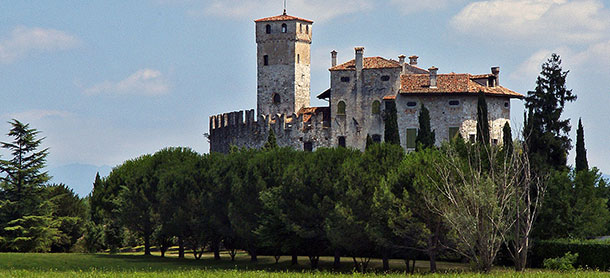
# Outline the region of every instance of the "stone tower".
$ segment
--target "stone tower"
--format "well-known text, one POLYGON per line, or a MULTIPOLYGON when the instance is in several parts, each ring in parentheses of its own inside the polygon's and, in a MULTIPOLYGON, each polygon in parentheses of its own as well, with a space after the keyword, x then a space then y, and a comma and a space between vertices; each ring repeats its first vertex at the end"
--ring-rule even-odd
POLYGON ((312 21, 285 14, 256 20, 257 64, 257 107, 258 115, 281 114, 290 115, 297 112, 300 108, 309 106, 310 98, 310 48, 312 36, 312 21))

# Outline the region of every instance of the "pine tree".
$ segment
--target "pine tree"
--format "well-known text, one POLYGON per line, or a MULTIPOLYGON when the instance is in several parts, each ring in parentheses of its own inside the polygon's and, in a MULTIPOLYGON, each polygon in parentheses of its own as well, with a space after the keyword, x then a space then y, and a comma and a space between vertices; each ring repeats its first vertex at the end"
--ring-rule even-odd
POLYGON ((425 107, 423 103, 422 104, 418 119, 419 121, 419 130, 416 139, 416 143, 417 149, 425 149, 434 146, 435 142, 435 132, 431 130, 429 110, 425 107))
POLYGON ((386 103, 386 108, 384 124, 384 134, 385 142, 392 144, 400 145, 400 137, 398 129, 397 118, 397 111, 395 102, 391 101, 386 103))
POLYGON ((570 90, 566 88, 566 79, 569 71, 563 71, 561 67, 561 60, 558 54, 553 54, 542 66, 542 71, 537 79, 535 91, 528 91, 525 104, 528 111, 527 124, 524 130, 528 151, 532 160, 532 165, 543 169, 547 168, 559 170, 565 170, 567 161, 567 154, 571 147, 571 141, 568 134, 571 129, 569 119, 561 119, 561 115, 564 109, 565 103, 576 100, 576 96, 570 90))
POLYGON ((579 122, 577 132, 576 151, 575 168, 577 172, 584 170, 588 170, 588 163, 586 155, 586 151, 584 137, 584 127, 583 127, 581 119, 579 119, 579 122))
POLYGON ((507 154, 512 154, 513 150, 512 130, 511 129, 509 122, 506 122, 503 128, 503 150, 505 150, 507 154))
POLYGON ((489 144, 490 142, 490 134, 488 116, 488 110, 486 101, 484 93, 480 92, 478 97, 477 108, 477 126, 476 141, 480 143, 489 144))
POLYGON ((43 170, 46 165, 46 160, 48 149, 38 150, 44 138, 37 138, 39 131, 29 127, 29 124, 24 124, 14 119, 9 123, 13 126, 8 135, 13 138, 13 142, 4 142, 0 143, 2 147, 11 153, 12 158, 8 160, 0 160, 0 172, 4 174, 0 179, 2 186, 0 201, 0 249, 7 251, 32 252, 44 252, 49 250, 54 239, 58 235, 58 230, 52 226, 51 209, 51 203, 44 198, 44 184, 51 178, 43 170))
POLYGON ((277 148, 278 146, 275 133, 274 133, 273 129, 269 129, 269 133, 267 141, 264 146, 263 148, 267 150, 277 148))

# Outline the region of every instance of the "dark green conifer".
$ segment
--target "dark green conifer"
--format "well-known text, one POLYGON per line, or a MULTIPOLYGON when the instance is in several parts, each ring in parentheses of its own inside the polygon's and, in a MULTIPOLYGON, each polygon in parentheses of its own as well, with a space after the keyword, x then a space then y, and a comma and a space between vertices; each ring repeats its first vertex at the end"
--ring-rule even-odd
POLYGON ((267 150, 277 148, 278 146, 275 134, 273 130, 274 129, 269 129, 269 132, 268 139, 263 148, 267 150))
POLYGON ((397 118, 397 112, 396 105, 394 101, 386 101, 386 107, 384 125, 384 134, 385 142, 392 144, 400 145, 400 137, 398 129, 397 118))
POLYGON ((583 127, 581 119, 579 119, 579 122, 577 132, 576 151, 575 168, 577 172, 584 170, 588 170, 588 163, 586 155, 586 151, 584 137, 584 127, 583 127))
POLYGON ((488 110, 486 101, 484 93, 480 92, 478 97, 477 110, 477 126, 476 141, 480 143, 489 144, 490 142, 490 134, 488 116, 488 110))
POLYGON ((507 154, 512 154, 513 150, 512 130, 511 129, 509 122, 506 122, 503 128, 503 150, 505 150, 507 154))
POLYGON ((425 106, 423 103, 422 104, 418 119, 419 121, 419 130, 416 139, 416 143, 417 149, 425 149, 434 146, 435 142, 435 132, 431 130, 429 110, 425 106))

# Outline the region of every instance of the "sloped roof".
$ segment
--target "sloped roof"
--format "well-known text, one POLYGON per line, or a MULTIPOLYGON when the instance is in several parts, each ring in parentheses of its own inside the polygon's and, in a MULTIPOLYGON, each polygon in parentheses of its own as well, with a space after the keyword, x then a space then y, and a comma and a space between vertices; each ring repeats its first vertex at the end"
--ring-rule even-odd
POLYGON ((475 93, 483 92, 488 95, 505 96, 513 98, 523 98, 523 95, 501 86, 490 87, 481 85, 473 80, 489 76, 480 75, 462 74, 451 73, 449 74, 437 74, 437 86, 433 88, 430 85, 430 74, 407 74, 401 76, 401 83, 400 94, 452 94, 475 93))
POLYGON ((255 22, 261 22, 280 21, 290 21, 294 20, 303 21, 309 23, 313 23, 313 21, 297 17, 288 15, 287 14, 283 14, 281 15, 263 18, 255 20, 255 22))
MULTIPOLYGON (((363 60, 363 69, 370 69, 393 68, 400 68, 401 66, 398 61, 387 59, 380 57, 365 57, 363 60)), ((329 69, 331 71, 351 70, 355 70, 355 60, 353 59, 347 62, 336 66, 329 69)))
POLYGON ((326 106, 324 107, 304 107, 299 110, 297 114, 299 115, 303 114, 303 122, 309 122, 312 117, 320 113, 323 113, 325 118, 331 117, 330 116, 330 107, 326 106))

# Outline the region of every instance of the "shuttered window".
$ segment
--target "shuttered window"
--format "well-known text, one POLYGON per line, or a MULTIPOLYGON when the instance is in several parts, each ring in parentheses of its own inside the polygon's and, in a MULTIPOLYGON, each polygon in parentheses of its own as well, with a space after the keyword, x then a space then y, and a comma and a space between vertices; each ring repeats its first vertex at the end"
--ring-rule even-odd
POLYGON ((406 132, 407 138, 406 142, 407 144, 407 148, 409 149, 413 149, 416 147, 416 143, 417 129, 415 128, 408 128, 406 132))

